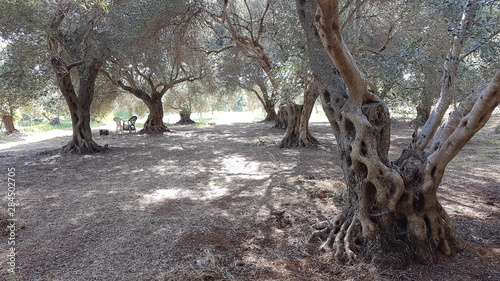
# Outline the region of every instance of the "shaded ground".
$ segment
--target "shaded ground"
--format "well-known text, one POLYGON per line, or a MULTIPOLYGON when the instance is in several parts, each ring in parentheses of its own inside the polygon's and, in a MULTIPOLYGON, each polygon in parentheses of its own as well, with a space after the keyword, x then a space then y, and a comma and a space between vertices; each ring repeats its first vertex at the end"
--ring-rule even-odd
MULTIPOLYGON (((1 280, 225 280, 355 280, 500 280, 500 193, 499 156, 500 135, 493 133, 493 124, 476 136, 450 165, 440 192, 440 198, 456 225, 459 236, 467 247, 465 251, 430 266, 414 266, 404 271, 381 271, 366 265, 347 267, 333 263, 329 253, 319 253, 316 248, 305 243, 311 233, 310 224, 331 217, 342 208, 344 192, 340 168, 336 164, 338 152, 328 123, 313 123, 310 128, 323 144, 317 149, 279 149, 278 144, 284 132, 265 123, 242 123, 238 124, 200 127, 193 125, 171 127, 172 133, 153 136, 129 134, 95 137, 99 144, 109 144, 111 150, 103 154, 81 156, 57 154, 57 150, 69 140, 67 136, 0 149, 0 163, 3 168, 2 185, 6 187, 7 167, 16 167, 17 203, 16 215, 24 220, 25 228, 16 231, 16 275, 8 274, 6 261, 9 250, 7 237, 0 237, 1 280)), ((407 123, 396 123, 393 127, 395 156, 408 144, 411 128, 407 123)), ((7 208, 4 194, 1 204, 7 208)))

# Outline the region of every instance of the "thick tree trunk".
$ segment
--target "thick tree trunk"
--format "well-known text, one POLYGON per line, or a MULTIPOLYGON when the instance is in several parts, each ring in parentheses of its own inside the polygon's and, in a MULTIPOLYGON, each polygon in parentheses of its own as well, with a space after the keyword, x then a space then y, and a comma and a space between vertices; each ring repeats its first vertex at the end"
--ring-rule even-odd
POLYGON ((309 120, 316 100, 319 95, 319 91, 316 83, 313 83, 310 87, 304 94, 304 105, 299 105, 295 104, 284 107, 286 111, 286 132, 280 144, 280 148, 301 147, 315 146, 319 143, 315 137, 313 137, 309 130, 309 120))
POLYGON ((61 149, 63 153, 69 153, 86 154, 104 151, 104 148, 95 143, 92 138, 92 133, 90 125, 90 109, 93 99, 95 82, 101 63, 95 61, 79 66, 78 72, 80 79, 78 96, 75 92, 72 82, 70 72, 59 71, 61 66, 58 61, 53 59, 52 62, 55 69, 59 87, 67 103, 70 113, 72 122, 73 136, 71 141, 61 149))
POLYGON ((62 9, 57 9, 51 20, 50 27, 47 36, 48 49, 51 56, 51 64, 56 74, 57 81, 59 88, 67 103, 71 116, 73 132, 72 140, 68 144, 62 148, 62 153, 74 153, 83 154, 99 152, 106 149, 96 144, 92 139, 92 134, 90 126, 90 108, 93 100, 95 83, 98 72, 102 65, 103 61, 102 56, 100 59, 87 57, 88 37, 84 36, 77 40, 81 40, 78 44, 84 45, 85 50, 82 55, 81 60, 77 62, 71 63, 66 62, 63 53, 73 48, 74 46, 69 47, 65 45, 69 41, 64 39, 59 27, 66 15, 62 9), (72 77, 76 73, 72 73, 73 68, 77 69, 79 85, 77 93, 73 84, 72 77))
POLYGON ((361 260, 394 267, 403 267, 412 262, 432 262, 438 250, 448 255, 459 248, 455 235, 455 230, 448 216, 437 200, 436 191, 442 176, 434 175, 433 187, 423 187, 427 184, 425 179, 428 175, 426 155, 420 151, 408 150, 394 163, 390 164, 387 158, 388 154, 390 118, 387 109, 383 103, 369 103, 359 107, 348 102, 342 110, 341 137, 338 141, 341 148, 342 166, 347 185, 348 201, 344 210, 331 221, 319 223, 315 227, 319 230, 313 235, 314 239, 324 241, 322 248, 332 250, 338 260, 352 263, 361 260))
POLYGON ((11 115, 2 115, 2 121, 5 126, 7 134, 8 133, 14 133, 19 132, 15 127, 13 120, 13 116, 11 115))
POLYGON ((179 124, 192 124, 197 123, 190 118, 191 112, 192 111, 187 108, 181 108, 183 109, 179 112, 180 116, 180 120, 176 123, 179 124))
POLYGON ((143 100, 146 104, 150 112, 142 130, 141 129, 140 133, 157 133, 170 132, 163 122, 164 113, 163 110, 163 105, 160 99, 143 100))
MULTIPOLYGON (((319 230, 313 234, 312 241, 323 241, 322 248, 333 250, 337 259, 351 263, 362 260, 395 267, 401 267, 413 262, 430 263, 437 257, 438 252, 448 255, 461 248, 455 236, 455 229, 446 212, 437 200, 436 193, 447 165, 480 128, 485 124, 500 101, 500 70, 495 76, 488 86, 479 90, 465 101, 436 132, 426 136, 432 145, 426 149, 415 145, 404 151, 399 159, 393 163, 388 161, 390 117, 385 104, 366 90, 362 76, 341 37, 339 26, 339 4, 337 0, 318 0, 319 8, 316 23, 319 35, 328 54, 344 78, 349 88, 349 97, 339 112, 331 101, 339 97, 323 95, 325 110, 335 132, 337 127, 341 133, 337 135, 342 161, 342 167, 346 181, 348 194, 346 208, 332 220, 318 223, 314 227, 319 230)), ((298 7, 304 8, 306 0, 298 0, 298 7)))
POLYGON ((284 107, 284 110, 286 110, 286 119, 287 125, 285 134, 280 144, 280 148, 284 148, 297 147, 299 146, 300 134, 300 124, 301 114, 303 110, 303 106, 298 104, 289 105, 284 107))

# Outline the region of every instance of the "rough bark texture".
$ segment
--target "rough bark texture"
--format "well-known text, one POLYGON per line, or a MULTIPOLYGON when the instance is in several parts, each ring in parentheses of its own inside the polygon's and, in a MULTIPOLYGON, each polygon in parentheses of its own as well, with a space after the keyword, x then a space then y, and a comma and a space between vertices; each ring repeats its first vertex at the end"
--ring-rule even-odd
POLYGON ((304 94, 304 101, 300 118, 299 131, 299 139, 298 146, 303 147, 315 146, 319 144, 319 141, 310 133, 309 128, 309 121, 316 101, 320 93, 318 83, 313 82, 304 94))
POLYGON ((163 122, 164 113, 163 110, 163 105, 161 101, 161 96, 160 99, 152 99, 145 102, 149 110, 149 114, 147 119, 142 130, 138 131, 141 133, 156 133, 171 132, 163 122))
MULTIPOLYGON (((63 153, 70 153, 85 154, 104 151, 104 148, 95 143, 92 138, 92 133, 90 125, 90 107, 93 99, 95 82, 96 76, 102 63, 94 61, 85 65, 79 66, 80 81, 78 95, 75 91, 69 72, 59 71, 56 74, 59 87, 67 103, 69 109, 72 122, 73 136, 71 141, 61 149, 63 153)), ((52 62, 55 69, 60 69, 57 62, 52 62)))
POLYGON ((14 133, 19 131, 15 128, 15 126, 13 120, 13 116, 11 115, 2 115, 2 121, 5 126, 7 134, 8 133, 14 133))
POLYGON ((273 103, 269 101, 263 103, 263 107, 266 112, 266 116, 263 122, 272 122, 277 120, 278 116, 276 113, 274 103, 273 103))
POLYGON ((65 36, 59 28, 66 16, 65 11, 66 7, 64 5, 58 8, 51 20, 50 27, 47 36, 48 48, 51 58, 51 64, 55 71, 58 85, 60 90, 66 101, 71 115, 73 134, 72 140, 68 144, 62 148, 62 153, 72 153, 85 154, 103 151, 104 148, 95 143, 92 139, 92 133, 90 125, 90 108, 93 100, 95 83, 97 75, 103 63, 103 58, 88 57, 89 46, 88 38, 94 27, 94 19, 91 15, 86 27, 81 27, 89 30, 84 34, 72 34, 74 42, 70 40, 65 40, 65 36), (77 69, 78 79, 78 92, 74 89, 72 69, 77 69), (73 63, 69 63, 65 60, 80 56, 80 60, 73 63), (76 46, 82 46, 82 53, 78 54, 76 46), (74 53, 65 53, 70 50, 74 53), (72 44, 70 47, 66 44, 72 44))
POLYGON ((280 144, 280 148, 303 147, 316 146, 320 142, 309 132, 309 121, 315 102, 319 95, 317 83, 312 83, 306 92, 304 92, 304 105, 299 105, 295 104, 284 107, 286 114, 286 119, 282 120, 286 122, 286 132, 280 144))
MULTIPOLYGON (((331 220, 318 223, 314 226, 317 230, 310 241, 321 241, 323 249, 333 250, 336 259, 352 263, 361 259, 397 267, 403 266, 410 262, 431 263, 439 252, 449 255, 459 249, 454 227, 445 211, 437 200, 436 191, 442 179, 446 166, 467 142, 485 123, 493 110, 500 101, 500 71, 486 88, 479 90, 476 97, 472 97, 460 107, 460 112, 453 114, 448 122, 439 129, 433 140, 433 146, 428 151, 412 148, 405 150, 397 161, 390 163, 388 159, 388 152, 390 141, 390 118, 387 108, 383 102, 367 91, 364 81, 351 55, 343 43, 340 31, 338 1, 318 0, 319 9, 316 24, 319 35, 328 54, 339 70, 349 89, 349 98, 342 104, 342 95, 324 92, 322 98, 324 108, 336 136, 341 152, 341 163, 347 186, 347 203, 342 213, 331 220)), ((314 1, 298 0, 297 5, 302 20, 313 17, 314 1)))
POLYGON ((190 118, 191 114, 191 110, 188 109, 188 108, 184 108, 179 112, 180 116, 180 120, 176 123, 179 124, 194 124, 195 122, 190 118))
POLYGON ((298 104, 294 104, 292 105, 288 105, 283 108, 286 112, 286 131, 284 136, 280 143, 280 148, 286 148, 295 147, 299 146, 300 128, 300 124, 301 114, 303 110, 303 106, 298 104))

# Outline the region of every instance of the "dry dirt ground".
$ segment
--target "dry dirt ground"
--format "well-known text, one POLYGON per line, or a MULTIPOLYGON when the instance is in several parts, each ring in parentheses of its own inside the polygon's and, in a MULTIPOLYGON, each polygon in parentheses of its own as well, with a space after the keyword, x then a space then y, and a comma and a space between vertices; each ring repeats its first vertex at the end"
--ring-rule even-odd
MULTIPOLYGON (((313 223, 331 217, 343 207, 344 189, 340 168, 337 164, 338 152, 328 123, 312 123, 311 131, 323 144, 315 149, 278 149, 283 131, 265 123, 245 123, 201 127, 193 125, 171 127, 172 133, 148 136, 135 133, 115 134, 94 138, 99 144, 109 144, 110 150, 102 154, 78 156, 58 154, 58 149, 68 141, 67 136, 0 149, 2 209, 7 209, 7 167, 16 168, 16 217, 23 220, 24 228, 15 230, 15 274, 9 274, 7 261, 9 252, 8 237, 0 237, 1 280, 500 280, 500 153, 500 135, 494 132, 494 121, 473 139, 450 165, 439 193, 441 200, 456 226, 458 234, 466 250, 449 258, 443 257, 437 264, 413 266, 406 270, 387 270, 377 269, 368 264, 346 266, 335 263, 329 253, 319 252, 315 245, 306 244, 313 223)), ((393 158, 408 144, 411 128, 408 123, 396 122, 393 126, 393 158)), ((8 137, 0 143, 10 142, 8 137)))

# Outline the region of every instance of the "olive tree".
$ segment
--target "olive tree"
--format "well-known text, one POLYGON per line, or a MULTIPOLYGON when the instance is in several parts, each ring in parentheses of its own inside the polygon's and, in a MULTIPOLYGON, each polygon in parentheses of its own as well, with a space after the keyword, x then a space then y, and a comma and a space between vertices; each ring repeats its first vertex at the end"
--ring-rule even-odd
POLYGON ((437 198, 436 193, 448 164, 474 135, 479 130, 483 127, 500 101, 500 71, 491 71, 493 78, 484 86, 475 91, 451 114, 446 122, 441 123, 444 112, 448 106, 456 71, 457 60, 461 55, 461 44, 467 36, 469 26, 473 23, 480 1, 468 0, 463 10, 459 30, 453 38, 443 77, 440 101, 418 135, 396 161, 390 162, 388 156, 390 141, 390 116, 386 105, 380 98, 368 91, 365 80, 343 39, 341 31, 341 21, 342 7, 338 0, 317 0, 317 8, 314 0, 297 0, 297 8, 303 19, 314 22, 317 32, 311 31, 311 35, 321 39, 324 49, 336 67, 349 91, 321 91, 323 105, 340 149, 341 163, 347 187, 347 201, 344 210, 331 220, 317 223, 314 227, 318 230, 313 235, 313 241, 322 241, 322 248, 332 250, 337 259, 351 263, 364 259, 395 266, 410 262, 429 262, 440 252, 448 256, 460 247, 453 224, 437 198))

